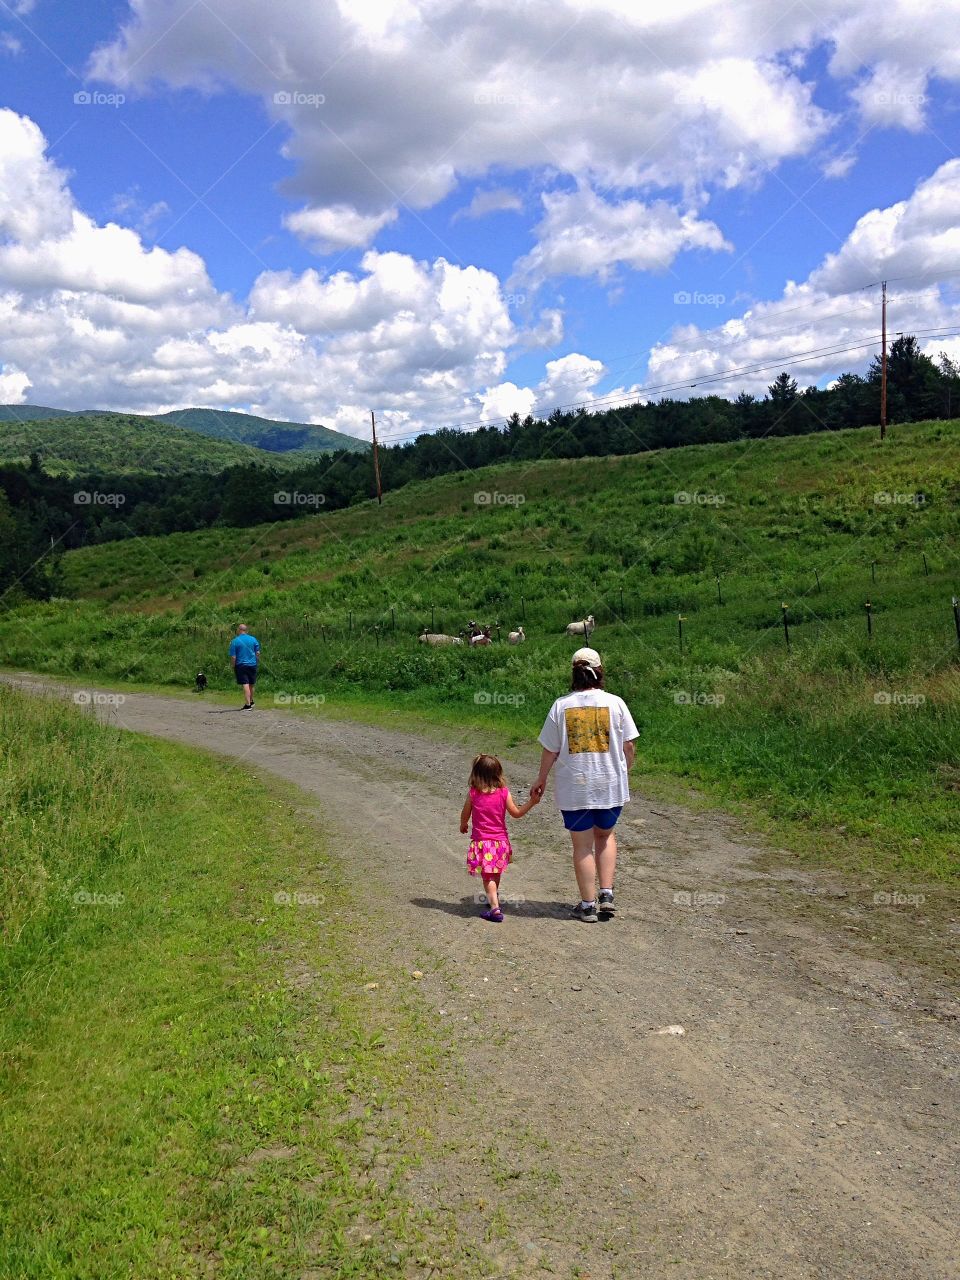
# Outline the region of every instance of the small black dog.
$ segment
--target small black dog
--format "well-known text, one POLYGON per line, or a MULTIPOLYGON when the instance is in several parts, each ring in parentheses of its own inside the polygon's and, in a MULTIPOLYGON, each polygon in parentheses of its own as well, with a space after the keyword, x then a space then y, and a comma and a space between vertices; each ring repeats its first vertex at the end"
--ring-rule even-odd
POLYGON ((196 687, 196 691, 201 694, 205 691, 208 683, 207 678, 202 671, 197 673, 195 679, 196 687))

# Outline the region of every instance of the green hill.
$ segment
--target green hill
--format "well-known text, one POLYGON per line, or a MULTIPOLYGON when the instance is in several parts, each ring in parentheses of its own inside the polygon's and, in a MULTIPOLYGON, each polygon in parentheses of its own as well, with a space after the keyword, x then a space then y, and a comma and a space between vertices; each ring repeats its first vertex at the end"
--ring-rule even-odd
POLYGON ((41 406, 23 404, 14 405, 0 404, 0 423, 7 422, 19 423, 38 420, 52 421, 53 419, 73 416, 73 411, 41 406))
POLYGON ((360 700, 448 720, 463 737, 465 759, 487 741, 535 734, 553 697, 565 687, 574 640, 564 634, 565 623, 593 613, 611 687, 628 698, 641 727, 640 760, 649 774, 682 777, 724 804, 748 803, 757 820, 789 825, 798 844, 899 878, 959 874, 960 649, 950 598, 960 594, 960 433, 957 422, 895 426, 882 446, 874 429, 692 447, 614 458, 510 464, 409 485, 375 502, 273 528, 217 529, 83 548, 64 561, 67 601, 21 607, 0 619, 0 649, 10 665, 188 686, 199 668, 226 689, 225 648, 230 628, 240 617, 252 625, 264 647, 266 677, 262 695, 322 692, 329 710, 360 700), (416 641, 421 627, 456 633, 470 619, 501 626, 501 641, 485 649, 431 648, 416 641), (504 632, 522 623, 526 643, 507 646, 504 632))
POLYGON ((22 424, 37 421, 49 422, 71 418, 118 418, 129 424, 136 422, 155 422, 168 423, 206 437, 278 454, 294 453, 311 455, 324 454, 339 450, 362 451, 369 447, 366 442, 322 426, 274 420, 238 412, 199 408, 175 410, 156 415, 114 414, 98 410, 75 411, 32 405, 0 405, 0 423, 22 424))
POLYGON ((216 440, 172 424, 132 415, 101 413, 85 415, 69 414, 50 420, 0 423, 0 461, 26 463, 34 451, 40 454, 44 469, 51 474, 73 475, 100 472, 114 475, 136 473, 179 474, 192 471, 218 472, 234 465, 276 462, 269 455, 246 445, 216 440))
POLYGON ((210 437, 248 444, 269 451, 283 453, 294 451, 312 453, 340 450, 357 451, 368 447, 365 442, 325 427, 298 423, 278 421, 242 413, 200 408, 190 408, 156 415, 157 421, 169 421, 210 437))

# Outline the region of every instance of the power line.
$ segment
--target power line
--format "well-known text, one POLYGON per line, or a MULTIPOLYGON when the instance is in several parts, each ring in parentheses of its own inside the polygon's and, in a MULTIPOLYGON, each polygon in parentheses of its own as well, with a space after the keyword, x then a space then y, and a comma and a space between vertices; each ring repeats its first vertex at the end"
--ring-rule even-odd
MULTIPOLYGON (((846 346, 818 348, 792 357, 788 355, 775 357, 759 364, 740 366, 701 375, 696 382, 683 381, 641 385, 635 388, 629 400, 622 396, 601 397, 590 401, 589 407, 591 411, 596 407, 607 405, 608 401, 618 401, 623 404, 636 403, 640 393, 647 394, 682 389, 691 389, 699 385, 706 385, 740 373, 760 372, 764 369, 798 363, 808 360, 843 354, 849 351, 880 344, 878 338, 846 346)), ((467 428, 480 429, 497 425, 486 419, 476 419, 436 429, 457 432, 467 428)), ((390 443, 398 443, 427 433, 421 430, 391 438, 390 443)), ((555 406, 561 410, 581 407, 581 401, 555 406)))
MULTIPOLYGON (((882 339, 878 337, 851 344, 815 348, 803 353, 789 353, 753 364, 715 371, 701 375, 693 383, 686 380, 668 383, 643 385, 636 387, 629 397, 619 396, 602 397, 585 403, 577 401, 555 407, 561 411, 583 407, 588 412, 637 404, 641 394, 662 393, 674 390, 689 389, 725 381, 732 376, 762 372, 774 368, 781 369, 799 364, 881 345, 882 339)), ((390 438, 386 443, 395 444, 444 431, 466 434, 472 434, 481 429, 498 427, 498 422, 485 419, 478 419, 438 428, 433 432, 419 430, 390 438)), ((918 330, 915 336, 948 337, 960 335, 960 329, 939 331, 918 330)))
MULTIPOLYGON (((847 345, 834 344, 830 347, 816 348, 804 353, 792 353, 752 366, 745 366, 702 374, 693 382, 682 381, 671 383, 638 385, 632 389, 629 396, 613 395, 590 400, 589 409, 616 407, 614 401, 622 405, 637 403, 639 396, 710 385, 735 375, 761 372, 774 366, 787 367, 810 360, 844 354, 882 344, 881 338, 847 345)), ((427 430, 421 427, 411 432, 389 437, 384 444, 400 444, 424 435, 444 431, 470 434, 469 427, 475 430, 497 425, 495 420, 475 419, 427 430)), ((850 296, 893 281, 930 278, 935 283, 942 279, 960 276, 960 269, 935 273, 917 272, 866 283, 834 297, 850 296)), ((768 341, 791 331, 782 330, 773 334, 764 334, 759 337, 741 337, 729 342, 713 345, 723 350, 728 350, 760 340, 768 341)), ((805 311, 829 303, 830 299, 821 300, 765 313, 763 318, 805 311)), ((647 352, 623 353, 602 362, 607 372, 618 362, 649 354, 650 348, 647 352)), ((868 308, 854 307, 842 312, 832 312, 814 318, 833 321, 868 308)), ((888 297, 888 301, 913 302, 935 290, 931 289, 910 296, 888 297)), ((933 330, 915 330, 915 336, 957 336, 954 331, 939 333, 933 330)), ((671 343, 673 347, 693 346, 702 340, 702 336, 693 339, 671 343)), ((581 408, 581 401, 555 406, 562 410, 581 408)), ((684 358, 678 354, 663 363, 676 363, 684 358)))

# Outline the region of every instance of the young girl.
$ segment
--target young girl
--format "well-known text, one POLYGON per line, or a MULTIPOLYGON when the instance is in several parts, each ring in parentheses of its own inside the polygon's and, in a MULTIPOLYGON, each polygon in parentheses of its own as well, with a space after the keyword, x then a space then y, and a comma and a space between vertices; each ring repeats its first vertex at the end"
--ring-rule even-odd
POLYGON ((501 875, 511 860, 512 851, 505 822, 507 812, 514 818, 523 817, 540 800, 540 796, 532 797, 522 806, 517 806, 506 785, 501 763, 495 756, 482 754, 474 759, 469 782, 469 794, 461 813, 460 831, 465 834, 472 814, 473 826, 467 861, 470 875, 481 875, 489 905, 481 914, 483 918, 498 923, 503 921, 498 892, 501 875))

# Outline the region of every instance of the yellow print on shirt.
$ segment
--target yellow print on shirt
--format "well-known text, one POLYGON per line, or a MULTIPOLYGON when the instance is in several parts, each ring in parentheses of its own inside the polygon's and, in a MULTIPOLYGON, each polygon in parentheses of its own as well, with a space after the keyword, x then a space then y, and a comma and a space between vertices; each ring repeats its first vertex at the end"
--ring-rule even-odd
POLYGON ((610 711, 608 707, 566 708, 564 712, 568 742, 568 749, 571 754, 589 753, 608 753, 610 749, 610 711))

